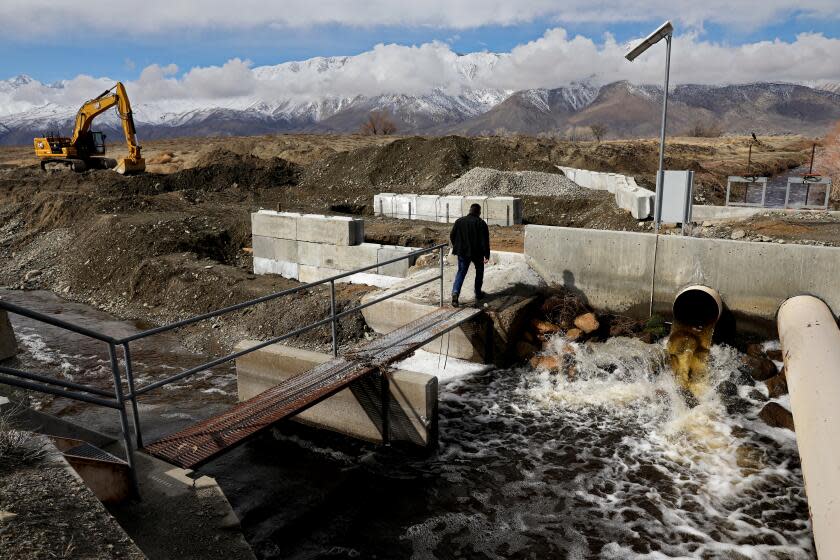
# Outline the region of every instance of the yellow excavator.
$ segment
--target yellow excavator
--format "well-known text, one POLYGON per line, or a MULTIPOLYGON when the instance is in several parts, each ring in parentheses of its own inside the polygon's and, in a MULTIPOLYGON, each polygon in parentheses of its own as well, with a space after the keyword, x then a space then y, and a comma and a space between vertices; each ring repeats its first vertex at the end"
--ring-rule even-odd
POLYGON ((86 101, 78 111, 72 137, 65 137, 58 134, 50 134, 33 139, 36 156, 41 160, 41 168, 46 171, 48 164, 59 164, 67 166, 78 172, 93 168, 104 169, 113 168, 120 174, 137 174, 145 171, 145 161, 141 156, 141 147, 137 143, 135 127, 130 104, 125 88, 121 82, 117 82, 114 86, 93 99, 86 101), (105 133, 90 130, 94 118, 116 105, 128 147, 129 156, 118 161, 105 157, 105 133))

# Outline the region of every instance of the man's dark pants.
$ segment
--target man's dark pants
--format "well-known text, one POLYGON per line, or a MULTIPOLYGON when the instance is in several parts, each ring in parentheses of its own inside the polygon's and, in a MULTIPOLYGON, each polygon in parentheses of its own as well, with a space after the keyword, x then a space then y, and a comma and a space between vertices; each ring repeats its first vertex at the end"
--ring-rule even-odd
POLYGON ((458 269, 455 278, 452 290, 453 294, 460 294, 461 289, 469 268, 470 262, 474 265, 476 273, 475 276, 475 290, 476 296, 480 295, 483 282, 484 270, 484 265, 483 258, 479 257, 474 259, 469 257, 458 256, 458 269))

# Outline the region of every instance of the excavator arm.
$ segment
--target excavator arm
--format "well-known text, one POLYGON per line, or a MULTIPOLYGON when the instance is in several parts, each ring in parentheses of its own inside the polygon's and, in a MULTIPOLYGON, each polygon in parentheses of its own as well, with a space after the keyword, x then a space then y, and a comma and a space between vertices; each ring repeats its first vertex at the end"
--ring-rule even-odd
POLYGON ((84 103, 77 114, 74 128, 70 143, 74 146, 89 133, 94 118, 112 107, 116 106, 122 125, 129 153, 128 157, 119 161, 116 170, 122 174, 138 173, 145 170, 145 163, 141 155, 141 147, 137 144, 135 125, 129 99, 122 83, 118 81, 114 87, 107 90, 95 98, 84 103))

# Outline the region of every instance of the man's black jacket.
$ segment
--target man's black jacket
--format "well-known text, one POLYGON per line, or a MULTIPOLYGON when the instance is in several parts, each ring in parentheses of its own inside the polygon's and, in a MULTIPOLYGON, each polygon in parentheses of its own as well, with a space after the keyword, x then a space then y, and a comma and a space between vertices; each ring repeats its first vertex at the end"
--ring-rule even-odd
POLYGON ((490 251, 489 230, 485 221, 478 216, 470 214, 460 218, 454 223, 450 236, 450 239, 454 254, 458 256, 467 257, 473 260, 490 257, 490 251))

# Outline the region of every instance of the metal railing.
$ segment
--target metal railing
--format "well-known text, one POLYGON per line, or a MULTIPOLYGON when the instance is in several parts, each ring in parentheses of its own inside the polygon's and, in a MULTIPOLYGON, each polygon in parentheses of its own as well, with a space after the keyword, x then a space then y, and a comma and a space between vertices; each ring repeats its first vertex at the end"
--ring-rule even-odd
POLYGON ((420 249, 392 259, 270 294, 251 300, 120 338, 112 337, 0 299, 0 309, 69 331, 107 344, 114 387, 111 391, 0 365, 0 383, 71 399, 118 410, 127 462, 134 478, 134 450, 124 403, 130 402, 134 431, 134 441, 138 450, 144 446, 137 400, 139 396, 164 386, 226 363, 245 355, 325 325, 331 323, 332 349, 333 356, 338 356, 338 322, 342 318, 371 306, 435 281, 440 281, 440 306, 444 306, 444 271, 445 251, 446 243, 424 249, 420 249), (244 349, 210 361, 141 387, 136 387, 130 344, 133 342, 313 288, 326 284, 330 284, 330 315, 323 319, 244 349), (337 312, 335 283, 360 273, 380 268, 390 264, 438 251, 439 255, 439 274, 345 310, 337 312), (128 393, 123 393, 123 381, 119 363, 117 347, 122 347, 128 393))

